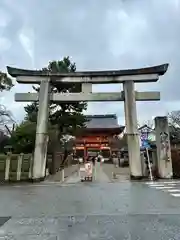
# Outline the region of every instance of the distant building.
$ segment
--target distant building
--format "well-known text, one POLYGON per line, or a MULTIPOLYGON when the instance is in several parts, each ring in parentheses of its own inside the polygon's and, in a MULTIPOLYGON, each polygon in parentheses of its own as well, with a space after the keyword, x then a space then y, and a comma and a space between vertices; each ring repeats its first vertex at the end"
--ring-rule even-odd
POLYGON ((117 136, 123 132, 124 128, 124 126, 119 126, 117 116, 113 114, 108 114, 106 115, 87 115, 86 117, 87 119, 86 126, 87 127, 82 130, 80 135, 76 136, 76 138, 75 151, 77 156, 85 157, 91 152, 101 152, 101 154, 105 157, 103 158, 108 158, 111 154, 111 150, 112 150, 109 143, 111 139, 115 136, 117 136))

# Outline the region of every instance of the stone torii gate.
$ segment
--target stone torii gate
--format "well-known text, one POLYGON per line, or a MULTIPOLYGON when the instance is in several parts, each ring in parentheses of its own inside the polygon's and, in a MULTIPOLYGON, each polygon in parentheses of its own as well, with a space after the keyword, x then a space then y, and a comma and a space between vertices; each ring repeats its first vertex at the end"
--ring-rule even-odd
POLYGON ((128 147, 131 179, 138 179, 142 178, 142 170, 140 154, 139 133, 138 134, 137 120, 136 101, 156 101, 160 100, 160 92, 137 92, 134 87, 134 83, 154 82, 158 81, 160 75, 164 75, 168 68, 168 64, 165 64, 157 66, 137 69, 105 71, 92 71, 68 73, 45 73, 40 71, 17 69, 18 68, 7 67, 8 73, 13 77, 15 77, 18 83, 29 84, 40 84, 40 89, 39 93, 15 93, 15 101, 20 102, 28 102, 39 101, 39 107, 37 123, 35 149, 34 154, 33 177, 34 180, 39 179, 43 179, 45 176, 45 172, 47 149, 47 130, 49 111, 49 102, 51 101, 55 103, 62 102, 73 102, 86 101, 90 102, 107 101, 124 101, 125 111, 125 119, 128 143, 128 147), (80 93, 50 93, 50 87, 53 82, 60 83, 82 83, 82 89, 80 93), (123 91, 119 92, 99 93, 92 93, 92 84, 111 84, 114 83, 123 83, 123 91))

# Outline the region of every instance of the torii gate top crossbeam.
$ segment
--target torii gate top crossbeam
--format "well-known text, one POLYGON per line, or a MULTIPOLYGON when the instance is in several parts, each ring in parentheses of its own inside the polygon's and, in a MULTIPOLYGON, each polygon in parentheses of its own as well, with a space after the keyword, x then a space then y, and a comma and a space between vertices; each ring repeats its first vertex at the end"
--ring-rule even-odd
POLYGON ((118 70, 102 71, 87 71, 83 72, 63 73, 53 73, 45 72, 37 70, 29 70, 14 68, 8 66, 7 68, 8 72, 12 77, 16 77, 18 83, 29 83, 33 84, 41 82, 45 78, 50 77, 51 82, 63 82, 86 83, 95 83, 93 84, 102 83, 122 83, 126 81, 131 80, 135 82, 156 82, 160 75, 164 75, 168 68, 168 64, 159 65, 151 67, 135 69, 118 70))

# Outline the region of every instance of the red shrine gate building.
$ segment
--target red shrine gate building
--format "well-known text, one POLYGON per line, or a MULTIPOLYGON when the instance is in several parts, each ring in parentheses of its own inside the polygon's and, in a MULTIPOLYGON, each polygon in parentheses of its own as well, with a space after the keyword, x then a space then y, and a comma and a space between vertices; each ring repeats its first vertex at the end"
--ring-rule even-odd
POLYGON ((86 116, 87 120, 86 124, 86 128, 83 129, 80 135, 76 136, 75 149, 74 147, 76 157, 82 157, 86 158, 87 157, 89 152, 100 152, 103 156, 105 160, 108 160, 111 155, 113 150, 110 143, 112 139, 116 136, 121 134, 124 130, 125 127, 118 124, 118 120, 116 115, 109 114, 107 115, 88 115, 86 116))

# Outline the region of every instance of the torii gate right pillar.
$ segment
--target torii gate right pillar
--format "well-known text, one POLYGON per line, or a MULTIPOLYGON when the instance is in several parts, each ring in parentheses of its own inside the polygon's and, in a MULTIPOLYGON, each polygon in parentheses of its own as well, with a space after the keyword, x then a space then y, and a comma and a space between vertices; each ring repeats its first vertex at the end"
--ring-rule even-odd
POLYGON ((129 162, 131 179, 141 179, 143 176, 142 170, 142 166, 140 154, 140 147, 138 130, 137 117, 136 103, 134 86, 134 82, 132 81, 127 81, 123 83, 124 93, 125 101, 124 99, 125 111, 125 119, 127 135, 128 147, 129 162))

